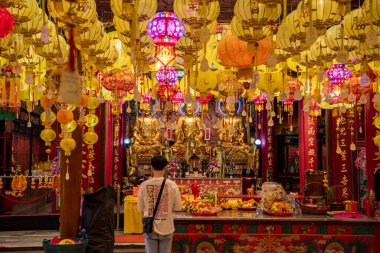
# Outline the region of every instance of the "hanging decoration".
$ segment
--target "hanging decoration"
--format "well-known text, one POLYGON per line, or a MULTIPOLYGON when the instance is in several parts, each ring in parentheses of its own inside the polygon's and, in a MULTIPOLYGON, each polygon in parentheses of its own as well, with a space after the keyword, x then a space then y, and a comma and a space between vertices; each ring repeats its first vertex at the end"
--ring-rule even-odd
POLYGON ((325 75, 329 80, 328 88, 328 92, 325 97, 325 101, 331 104, 338 104, 342 102, 343 100, 341 94, 342 88, 344 84, 345 80, 347 80, 350 76, 350 70, 346 68, 344 64, 333 64, 331 68, 330 68, 326 71, 325 75))
POLYGON ((168 12, 160 12, 148 23, 147 30, 148 35, 152 37, 156 46, 155 58, 161 62, 165 66, 174 60, 176 56, 175 51, 175 45, 179 39, 184 35, 184 28, 181 22, 174 13, 168 12))
POLYGON ((12 14, 5 8, 0 6, 0 38, 3 38, 10 34, 13 28, 14 24, 14 22, 12 14))
POLYGON ((0 105, 2 106, 2 110, 5 111, 7 107, 13 112, 19 113, 21 105, 21 64, 16 64, 12 67, 8 65, 2 68, 1 67, 0 86, 0 105))

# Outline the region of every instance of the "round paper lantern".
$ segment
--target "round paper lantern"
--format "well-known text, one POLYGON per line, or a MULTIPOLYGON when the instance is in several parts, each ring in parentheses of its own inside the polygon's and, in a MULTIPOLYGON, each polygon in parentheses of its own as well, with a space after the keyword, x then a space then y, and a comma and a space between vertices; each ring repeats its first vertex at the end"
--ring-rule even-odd
POLYGON ((88 132, 86 132, 83 136, 83 140, 85 144, 89 145, 89 148, 93 148, 92 147, 98 140, 98 136, 95 132, 91 131, 88 132))
POLYGON ((90 97, 88 101, 87 106, 90 110, 93 110, 97 108, 100 104, 100 102, 98 98, 96 97, 90 97))
POLYGON ((366 35, 370 29, 370 27, 368 21, 364 18, 363 13, 361 8, 358 8, 345 15, 343 21, 342 21, 344 28, 344 34, 350 37, 350 39, 359 40, 360 42, 364 42, 366 38, 366 35))
POLYGON ((291 40, 292 39, 304 41, 306 37, 306 28, 302 25, 299 17, 296 10, 290 13, 283 22, 287 27, 289 31, 291 40))
POLYGON ((362 10, 364 18, 370 23, 376 25, 376 26, 380 26, 380 1, 378 0, 365 0, 362 6, 362 10))
POLYGON ((157 72, 155 78, 156 76, 156 80, 160 83, 160 85, 172 86, 178 79, 178 75, 174 67, 172 67, 162 66, 157 72))
POLYGON ((306 27, 314 26, 319 32, 323 32, 327 27, 338 24, 341 20, 343 13, 339 13, 339 5, 337 1, 329 0, 306 0, 299 3, 297 8, 298 16, 302 25, 306 27), (309 10, 311 6, 311 11, 309 10))
POLYGON ((61 149, 65 151, 65 156, 69 156, 71 155, 71 151, 75 149, 76 145, 76 144, 75 140, 71 137, 65 137, 60 141, 60 145, 61 149))
POLYGON ((94 45, 90 45, 89 48, 89 55, 92 56, 96 56, 96 55, 105 53, 109 48, 110 46, 110 38, 107 33, 104 33, 102 37, 98 42, 98 43, 94 45))
POLYGON ((256 27, 260 27, 260 30, 264 26, 273 23, 280 17, 282 9, 281 4, 278 4, 273 7, 268 5, 259 3, 255 1, 247 0, 237 0, 234 7, 234 13, 237 18, 241 21, 246 21, 249 26, 256 27))
POLYGON ((13 35, 11 34, 10 34, 5 37, 0 39, 0 52, 1 52, 8 49, 12 46, 13 39, 13 35))
POLYGON ((309 50, 305 50, 300 53, 300 64, 306 67, 311 68, 318 64, 317 60, 312 55, 311 51, 309 50))
POLYGON ((4 38, 5 37, 12 31, 14 24, 14 20, 12 15, 6 8, 2 7, 0 7, 0 38, 4 38))
POLYGON ((0 51, 0 56, 1 56, 7 59, 11 62, 16 62, 18 58, 19 59, 23 57, 24 57, 26 47, 25 49, 25 46, 23 40, 23 35, 19 34, 13 34, 13 39, 12 44, 9 48, 4 51, 0 51))
POLYGON ((33 19, 38 13, 38 9, 39 9, 37 1, 25 0, 21 0, 18 4, 8 8, 8 10, 13 16, 14 21, 16 25, 18 25, 24 22, 27 22, 33 19))
POLYGON ((204 22, 207 24, 211 22, 217 18, 219 14, 220 10, 220 6, 218 1, 197 1, 197 2, 190 0, 174 0, 173 9, 175 13, 185 24, 189 24, 194 30, 193 32, 201 27, 204 22))
POLYGON ((92 27, 91 27, 89 31, 82 33, 83 32, 78 32, 74 29, 75 37, 74 41, 75 41, 77 47, 82 50, 85 54, 89 54, 88 47, 92 45, 96 45, 101 39, 104 34, 104 28, 102 23, 101 23, 98 19, 92 27))
POLYGON ((125 20, 128 21, 133 19, 133 14, 134 12, 137 16, 138 21, 145 21, 149 19, 156 13, 157 9, 157 0, 141 0, 137 1, 138 5, 136 7, 135 1, 113 0, 111 0, 111 9, 114 14, 120 18, 125 20))
POLYGON ((238 38, 252 44, 261 39, 264 37, 263 33, 263 29, 261 26, 260 29, 251 29, 251 26, 245 21, 244 23, 235 16, 232 18, 231 25, 231 29, 232 35, 233 35, 238 38))
POLYGON ((55 131, 50 128, 45 128, 45 129, 41 131, 40 135, 41 139, 45 141, 45 145, 48 146, 50 146, 52 141, 56 138, 56 134, 55 131))
MULTIPOLYGON (((336 25, 327 29, 325 36, 325 41, 327 46, 332 50, 336 51, 340 51, 341 50, 342 40, 342 26, 340 25, 336 25)), ((347 36, 343 36, 343 49, 348 52, 358 49, 359 45, 359 41, 351 39, 350 40, 347 36)))
POLYGON ((44 126, 48 126, 52 125, 55 121, 56 120, 56 116, 54 112, 50 111, 49 113, 45 112, 41 113, 40 118, 44 126))
POLYGON ((200 71, 198 74, 196 88, 199 92, 204 93, 211 90, 215 89, 217 85, 217 74, 216 72, 211 70, 208 70, 204 72, 200 71))
POLYGON ((90 113, 85 116, 85 125, 90 128, 90 127, 94 127, 98 124, 99 120, 97 116, 94 114, 90 113))
POLYGON ((317 40, 310 48, 310 50, 311 54, 316 61, 317 61, 317 65, 323 65, 322 63, 327 61, 331 61, 335 58, 336 54, 336 52, 327 47, 325 39, 327 37, 323 36, 320 36, 317 40))
POLYGON ((48 19, 47 15, 43 13, 41 9, 39 7, 38 10, 38 14, 31 20, 27 22, 21 23, 18 25, 14 27, 13 33, 19 33, 23 34, 25 44, 28 45, 32 44, 32 35, 39 33, 40 33, 43 25, 43 15, 45 15, 46 20, 48 19))
POLYGON ((117 61, 118 57, 118 52, 115 46, 114 45, 110 45, 110 46, 108 49, 108 50, 101 54, 96 55, 95 58, 95 63, 99 68, 111 66, 117 61))
POLYGON ((285 29, 286 25, 285 24, 281 24, 278 29, 278 32, 276 38, 276 42, 277 48, 284 50, 290 53, 295 54, 299 53, 305 49, 306 49, 306 43, 299 39, 292 38, 290 32, 285 29))

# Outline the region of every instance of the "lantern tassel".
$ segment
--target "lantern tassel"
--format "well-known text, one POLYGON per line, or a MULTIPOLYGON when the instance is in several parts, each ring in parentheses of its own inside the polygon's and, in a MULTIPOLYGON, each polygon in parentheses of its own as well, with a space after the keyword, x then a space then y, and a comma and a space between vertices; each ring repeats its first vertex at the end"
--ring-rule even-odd
POLYGON ((72 27, 70 30, 69 47, 70 45, 69 58, 70 69, 73 71, 75 70, 75 49, 74 34, 74 30, 72 27))

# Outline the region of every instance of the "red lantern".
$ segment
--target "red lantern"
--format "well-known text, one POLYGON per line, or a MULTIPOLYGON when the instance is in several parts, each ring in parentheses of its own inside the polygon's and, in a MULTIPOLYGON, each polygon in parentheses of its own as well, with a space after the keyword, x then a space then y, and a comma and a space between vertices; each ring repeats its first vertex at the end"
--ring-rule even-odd
POLYGON ((172 103, 175 104, 181 104, 179 103, 183 102, 184 98, 183 93, 180 91, 177 92, 177 94, 176 92, 172 98, 172 103))
POLYGON ((333 103, 337 103, 341 102, 342 98, 340 94, 342 86, 345 80, 346 80, 351 77, 350 70, 345 67, 345 64, 333 64, 331 68, 330 68, 326 71, 325 75, 329 80, 329 87, 328 91, 333 103))
POLYGON ((2 7, 0 7, 0 38, 3 38, 7 36, 12 31, 14 24, 14 20, 12 15, 6 8, 2 7))
POLYGON ((264 104, 266 100, 266 93, 262 92, 261 91, 260 95, 257 96, 253 98, 253 101, 255 105, 255 110, 259 112, 261 112, 264 108, 264 104))
POLYGON ((150 21, 147 27, 147 33, 151 36, 154 41, 156 48, 155 57, 165 66, 169 64, 175 57, 175 45, 179 39, 184 35, 184 26, 174 13, 170 12, 159 12, 152 21, 150 21))

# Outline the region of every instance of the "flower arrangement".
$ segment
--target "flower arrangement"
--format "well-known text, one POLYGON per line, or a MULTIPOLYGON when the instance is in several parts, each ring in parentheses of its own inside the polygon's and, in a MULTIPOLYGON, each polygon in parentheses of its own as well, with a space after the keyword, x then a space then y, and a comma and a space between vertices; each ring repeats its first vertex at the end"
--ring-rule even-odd
POLYGON ((173 176, 171 177, 175 177, 175 173, 179 173, 179 172, 181 168, 179 161, 178 162, 177 158, 174 158, 173 160, 169 162, 166 168, 167 169, 167 173, 169 176, 169 174, 173 176))
POLYGON ((216 175, 220 173, 220 169, 218 165, 218 161, 217 160, 213 160, 209 162, 208 166, 208 170, 209 170, 211 174, 216 174, 216 175))

